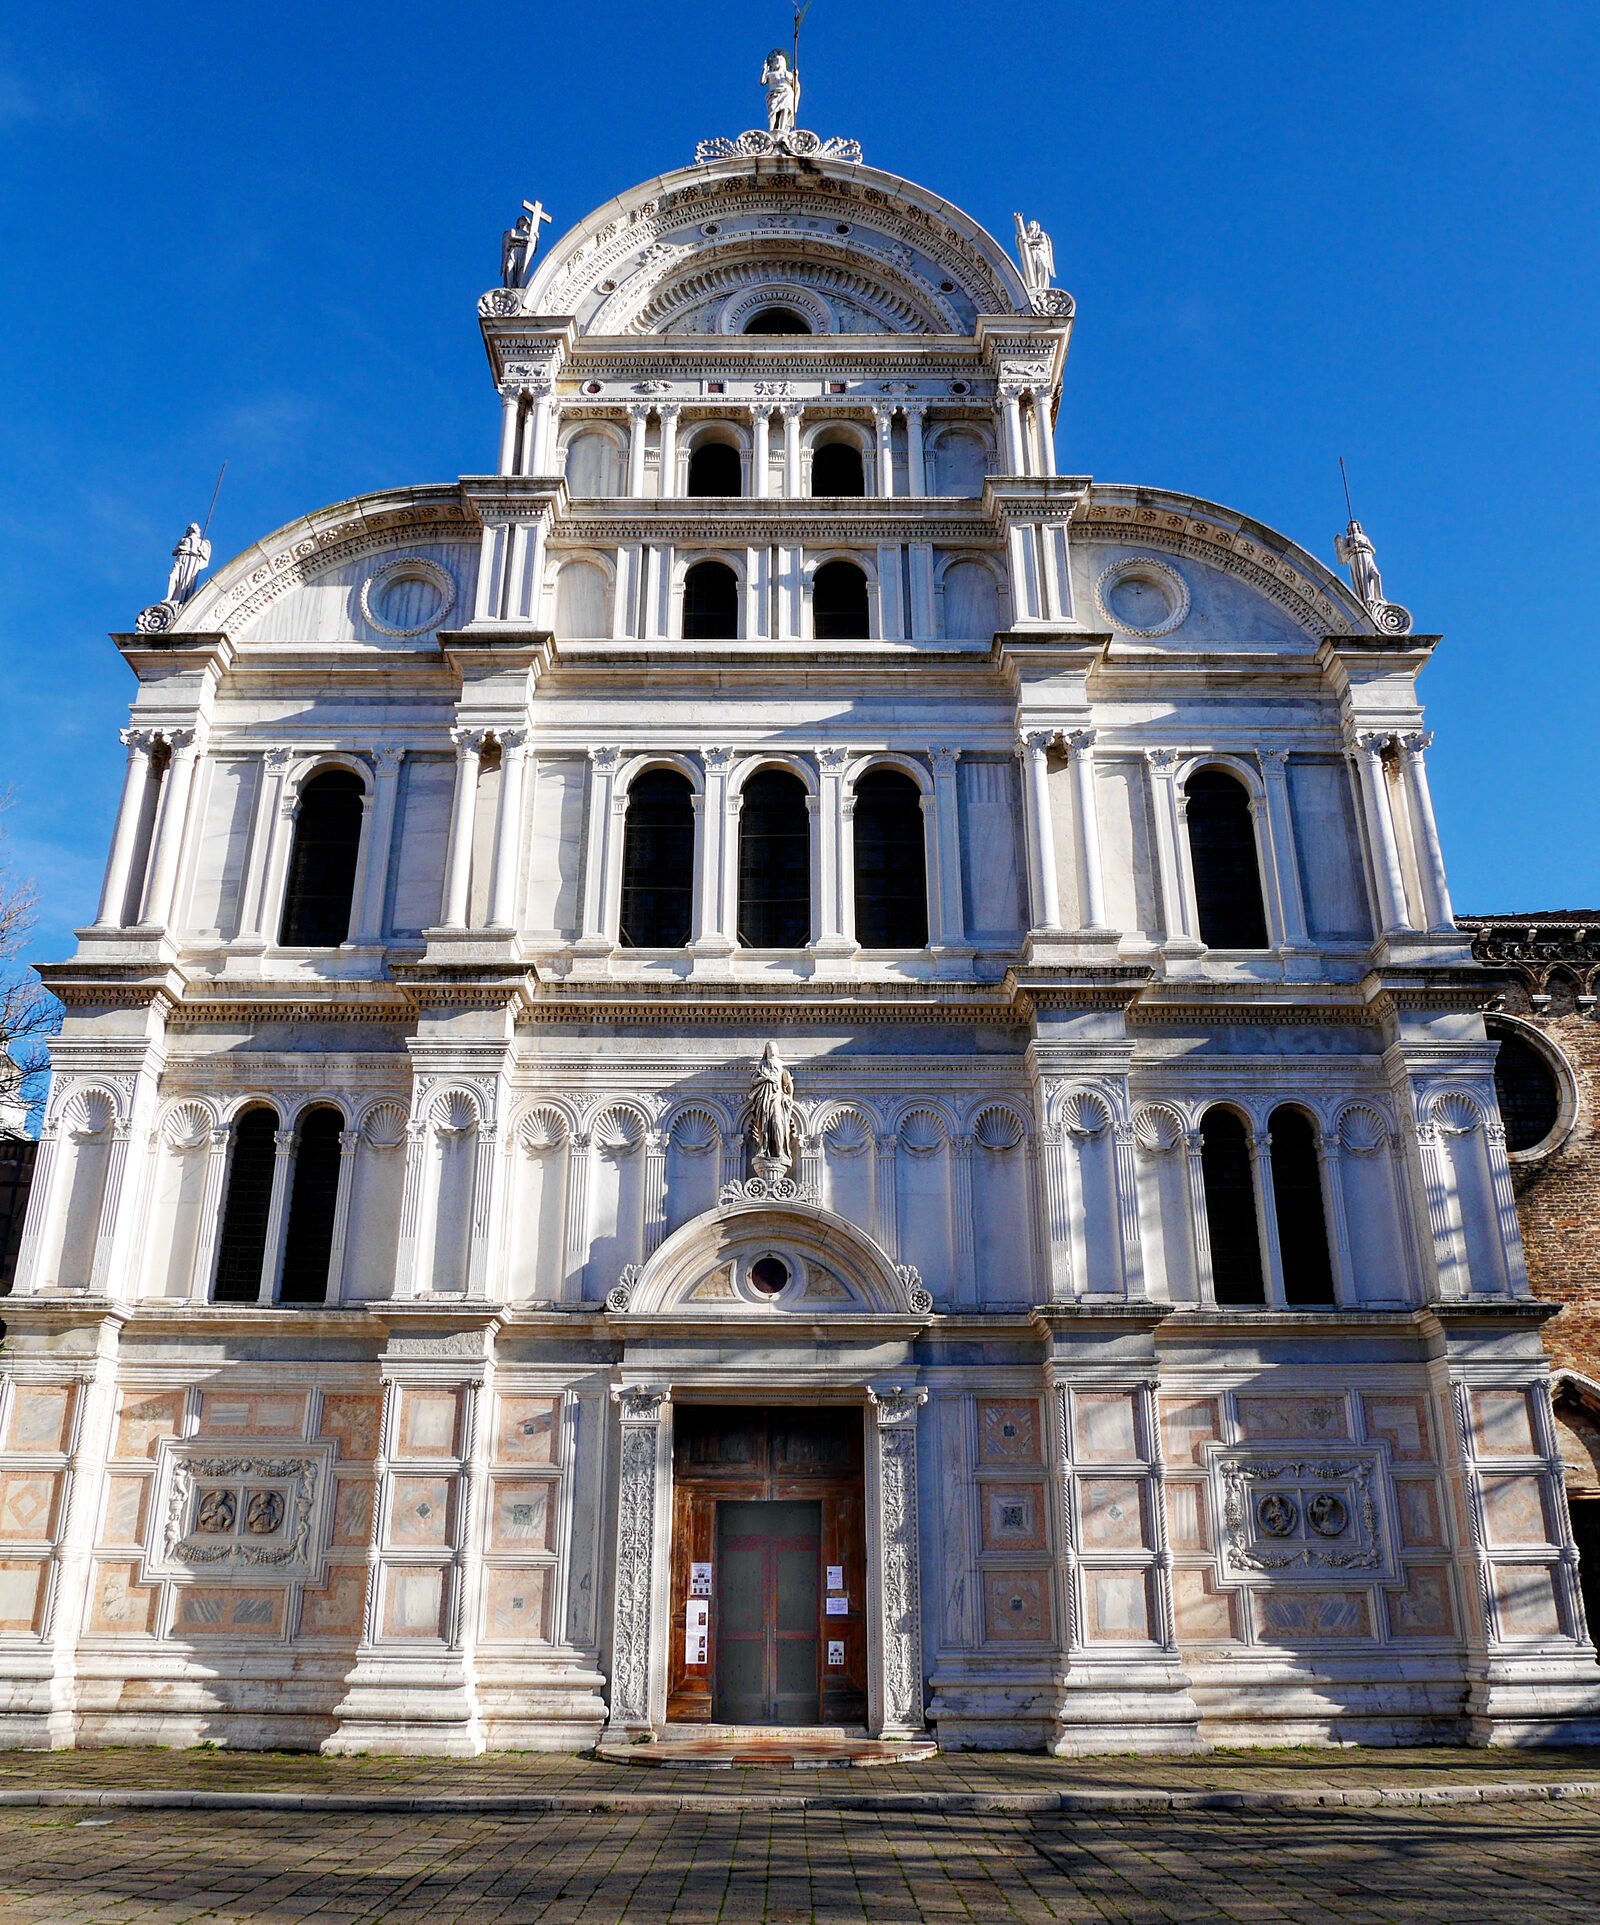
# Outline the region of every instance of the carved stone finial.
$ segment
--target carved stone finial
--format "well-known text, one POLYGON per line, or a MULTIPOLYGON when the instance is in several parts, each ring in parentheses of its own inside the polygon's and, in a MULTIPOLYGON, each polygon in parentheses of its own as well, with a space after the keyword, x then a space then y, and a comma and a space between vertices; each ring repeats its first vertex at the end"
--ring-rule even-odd
POLYGON ((746 131, 736 139, 716 137, 698 142, 695 158, 697 164, 732 158, 757 158, 781 155, 805 158, 826 158, 859 164, 863 158, 859 142, 834 137, 826 140, 796 124, 801 80, 782 49, 773 49, 766 59, 761 78, 766 98, 767 128, 746 131))

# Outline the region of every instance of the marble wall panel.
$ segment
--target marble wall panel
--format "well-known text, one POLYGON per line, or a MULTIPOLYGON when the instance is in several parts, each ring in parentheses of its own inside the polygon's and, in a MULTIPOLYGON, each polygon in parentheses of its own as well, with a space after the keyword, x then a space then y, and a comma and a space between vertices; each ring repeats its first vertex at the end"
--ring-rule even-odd
POLYGON ((1054 1635, 1048 1572, 1040 1570, 986 1570, 983 1574, 983 1604, 984 1634, 986 1641, 1049 1643, 1054 1635))
POLYGON ((1162 1398, 1160 1408, 1164 1452, 1170 1464, 1204 1464, 1204 1445, 1221 1438, 1218 1400, 1206 1398, 1162 1398))
POLYGON ((0 1540, 48 1541, 53 1538, 60 1474, 55 1472, 14 1470, 0 1473, 0 1540))
POLYGON ((395 1455, 401 1459, 446 1457, 455 1455, 458 1418, 458 1394, 450 1389, 408 1388, 401 1392, 399 1431, 395 1455))
POLYGON ((1485 1524, 1491 1545, 1530 1545, 1550 1542, 1551 1524, 1547 1514, 1543 1482, 1538 1476, 1488 1473, 1482 1476, 1481 1487, 1485 1524))
POLYGON ((978 1461, 984 1465, 998 1464, 1039 1463, 1042 1459, 1039 1405, 1034 1399, 978 1398, 978 1461))
POLYGON ((183 1399, 181 1392, 175 1390, 156 1393, 124 1392, 118 1417, 113 1454, 119 1460, 154 1460, 159 1442, 164 1438, 176 1436, 180 1425, 183 1399))
POLYGON ((146 1511, 151 1485, 150 1477, 111 1476, 107 1481, 107 1495, 99 1542, 108 1547, 142 1546, 145 1540, 146 1511))
POLYGON ((69 1438, 74 1388, 69 1386, 23 1385, 16 1388, 6 1438, 6 1449, 18 1453, 58 1453, 66 1450, 69 1438))
POLYGON ((1372 1439, 1387 1441, 1396 1462, 1431 1462, 1434 1458, 1432 1431, 1427 1399, 1421 1394, 1410 1396, 1379 1396, 1368 1394, 1363 1397, 1366 1436, 1372 1439))
POLYGON ((304 1432, 306 1401, 305 1392, 241 1393, 207 1389, 202 1396, 198 1431, 203 1435, 264 1437, 279 1436, 301 1437, 304 1432))
POLYGON ((1291 1644, 1303 1638, 1351 1640, 1372 1638, 1373 1629, 1370 1597, 1365 1591, 1296 1592, 1256 1590, 1250 1600, 1258 1637, 1263 1641, 1291 1644))
POLYGON ((408 753, 401 770, 399 795, 388 877, 386 927, 391 938, 414 939, 439 920, 454 780, 454 756, 408 753))
POLYGON ((303 1594, 299 1631, 303 1637, 357 1637, 361 1630, 366 1589, 366 1569, 364 1565, 334 1565, 328 1571, 326 1585, 319 1589, 307 1587, 303 1594))
POLYGON ((1046 1486, 1042 1480, 1026 1482, 985 1482, 979 1486, 981 1547, 985 1551, 1043 1550, 1047 1547, 1046 1486))
POLYGON ((556 1486, 553 1479, 497 1479, 493 1487, 490 1522, 490 1549, 497 1551, 546 1551, 555 1548, 556 1486))
POLYGON ((1146 1542, 1143 1490, 1140 1480, 1128 1478, 1101 1478, 1085 1476, 1078 1479, 1078 1498, 1083 1548, 1088 1551, 1140 1549, 1146 1542))
POLYGON ((160 1589, 139 1585, 138 1580, 140 1566, 137 1562, 105 1561, 98 1564, 94 1574, 89 1615, 90 1632, 108 1635, 152 1635, 156 1632, 160 1589))
POLYGON ((1139 1457, 1133 1397, 1124 1393, 1079 1393, 1074 1399, 1077 1441, 1076 1456, 1083 1463, 1128 1461, 1139 1457))
POLYGON ((1169 1478, 1166 1487, 1169 1538, 1172 1550, 1185 1553, 1210 1552, 1214 1546, 1210 1515, 1210 1494, 1207 1486, 1197 1480, 1169 1478))
POLYGON ((1239 1638, 1237 1594, 1217 1590, 1211 1571, 1189 1567, 1178 1567, 1173 1571, 1172 1580, 1175 1623, 1178 1637, 1183 1642, 1206 1642, 1235 1641, 1239 1638))
POLYGON ((0 1558, 0 1632, 25 1633, 37 1630, 40 1624, 48 1562, 42 1559, 0 1558))
POLYGON ((1083 1572, 1087 1638, 1092 1642, 1148 1642, 1151 1636, 1151 1615, 1147 1572, 1141 1569, 1115 1569, 1088 1567, 1083 1572))
POLYGON ((561 1399, 554 1395, 501 1395, 499 1400, 493 1457, 496 1464, 519 1465, 555 1465, 559 1455, 561 1399))
POLYGON ((1430 1479, 1402 1478, 1395 1481, 1397 1520, 1401 1544, 1407 1549, 1443 1547, 1444 1540, 1438 1489, 1430 1479))
POLYGON ((1472 1423, 1477 1452, 1482 1457, 1536 1456, 1531 1416, 1526 1392, 1514 1389, 1474 1389, 1469 1394, 1472 1423))
POLYGON ((372 1460, 377 1454, 381 1416, 381 1400, 377 1395, 340 1393, 330 1393, 324 1401, 320 1433, 338 1441, 340 1462, 372 1460))
POLYGON ((245 864, 252 823, 256 789, 262 769, 259 757, 222 757, 208 758, 209 778, 194 854, 187 927, 200 938, 228 941, 238 933, 245 864))
POLYGON ((363 1547, 370 1541, 374 1487, 372 1479, 356 1477, 341 1477, 336 1480, 331 1537, 332 1544, 341 1547, 363 1547))
POLYGON ((450 1541, 451 1514, 454 1480, 443 1476, 399 1476, 394 1479, 389 1526, 389 1542, 396 1547, 410 1549, 447 1546, 450 1541))
POLYGON ((277 1638, 282 1636, 286 1606, 286 1592, 278 1589, 236 1589, 197 1585, 178 1586, 172 1637, 179 1639, 214 1636, 220 1637, 277 1638))
POLYGON ((1268 1396, 1240 1394, 1237 1401, 1240 1438, 1245 1442, 1347 1438, 1351 1434, 1346 1400, 1341 1396, 1268 1396))
POLYGON ((1457 1628, 1450 1566, 1443 1564, 1414 1564, 1406 1567, 1404 1589, 1386 1592, 1390 1636, 1397 1638, 1453 1637, 1457 1628))
POLYGON ((483 1636, 486 1641, 548 1641, 550 1635, 549 1616, 555 1573, 549 1566, 491 1567, 484 1574, 484 1607, 483 1636))
POLYGON ((1543 1564, 1498 1564, 1492 1567, 1492 1586, 1497 1605, 1501 1634, 1510 1638, 1559 1636, 1560 1627, 1552 1569, 1543 1564))
POLYGON ((387 1573, 383 1610, 384 1637, 400 1639, 416 1638, 437 1639, 443 1635, 446 1571, 439 1566, 391 1566, 387 1573))

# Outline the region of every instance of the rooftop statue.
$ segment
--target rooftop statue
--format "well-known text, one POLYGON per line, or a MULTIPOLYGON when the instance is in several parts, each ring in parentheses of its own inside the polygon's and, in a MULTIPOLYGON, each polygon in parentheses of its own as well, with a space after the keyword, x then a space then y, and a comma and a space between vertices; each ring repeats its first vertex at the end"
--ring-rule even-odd
POLYGON ((1345 531, 1335 536, 1335 549, 1338 560, 1348 568, 1354 592, 1380 629, 1392 634, 1403 634, 1410 631, 1412 619, 1408 610, 1384 598, 1382 579, 1376 561, 1374 544, 1357 519, 1351 517, 1345 531))
POLYGON ((762 83, 766 90, 769 132, 775 136, 792 133, 796 127, 800 89, 799 73, 791 69, 782 49, 773 49, 767 58, 762 75, 762 83))
POLYGON ((1019 258, 1024 282, 1031 295, 1051 287, 1055 269, 1052 242, 1037 219, 1026 222, 1021 212, 1014 213, 1019 258))
POLYGON ((531 263, 538 246, 540 225, 552 219, 538 200, 533 203, 523 201, 524 211, 502 236, 502 286, 511 289, 521 288, 526 284, 531 263))
POLYGON ((208 564, 211 556, 211 545, 202 532, 200 524, 191 522, 173 552, 173 559, 164 601, 180 607, 193 592, 198 576, 208 564))

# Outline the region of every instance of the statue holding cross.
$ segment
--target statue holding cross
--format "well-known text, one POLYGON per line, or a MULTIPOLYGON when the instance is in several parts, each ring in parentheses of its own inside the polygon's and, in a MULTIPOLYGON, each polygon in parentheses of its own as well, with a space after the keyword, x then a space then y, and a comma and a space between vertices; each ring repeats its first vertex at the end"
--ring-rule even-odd
POLYGON ((549 222, 552 216, 544 210, 541 200, 530 203, 524 200, 522 213, 502 237, 502 284, 507 288, 521 288, 526 284, 530 266, 538 245, 540 224, 549 222))

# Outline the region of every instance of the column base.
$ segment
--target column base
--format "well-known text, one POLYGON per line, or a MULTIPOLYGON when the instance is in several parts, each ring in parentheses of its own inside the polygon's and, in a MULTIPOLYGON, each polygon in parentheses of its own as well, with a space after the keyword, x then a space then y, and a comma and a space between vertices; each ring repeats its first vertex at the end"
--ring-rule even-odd
POLYGON ((1056 1680, 1059 1694, 1049 1752, 1065 1757, 1104 1752, 1133 1752, 1145 1755, 1195 1753, 1211 1749, 1199 1734, 1200 1714, 1192 1696, 1190 1680, 1176 1660, 1152 1662, 1135 1659, 1127 1662, 1072 1663, 1056 1680))
POLYGON ((1544 1746, 1578 1747, 1600 1745, 1600 1669, 1591 1651, 1586 1659, 1581 1652, 1544 1656, 1490 1657, 1470 1666, 1465 1708, 1470 1742, 1491 1747, 1544 1746))
POLYGON ((370 1652, 359 1657, 344 1699, 336 1709, 339 1726, 319 1747, 327 1755, 356 1755, 373 1751, 406 1756, 480 1756, 485 1750, 471 1671, 460 1657, 428 1660, 370 1652))

